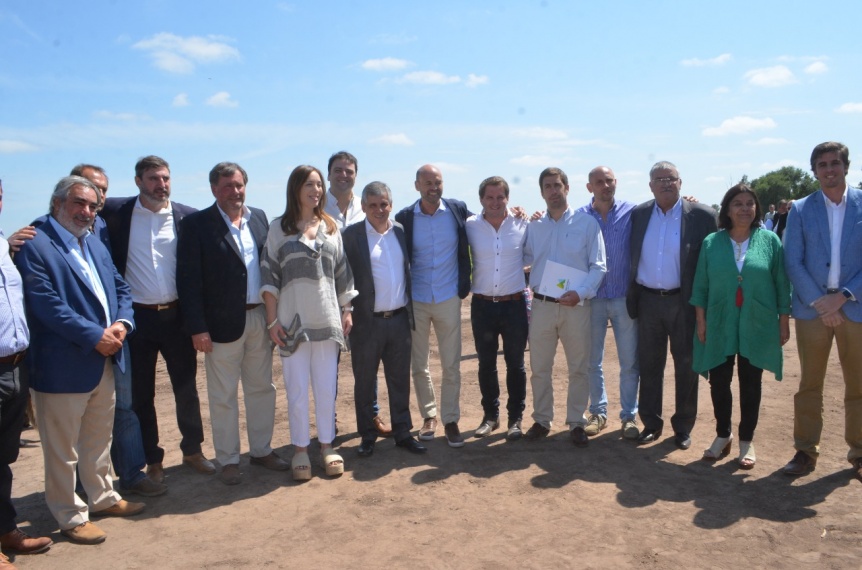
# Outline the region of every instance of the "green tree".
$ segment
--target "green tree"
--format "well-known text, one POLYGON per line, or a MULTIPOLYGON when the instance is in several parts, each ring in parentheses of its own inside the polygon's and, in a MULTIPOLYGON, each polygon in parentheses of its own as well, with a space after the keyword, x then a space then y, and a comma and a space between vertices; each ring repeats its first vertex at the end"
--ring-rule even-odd
POLYGON ((752 180, 750 185, 757 196, 764 210, 768 209, 769 204, 775 204, 782 199, 797 199, 802 198, 818 190, 820 184, 808 172, 796 167, 787 166, 770 172, 752 180))

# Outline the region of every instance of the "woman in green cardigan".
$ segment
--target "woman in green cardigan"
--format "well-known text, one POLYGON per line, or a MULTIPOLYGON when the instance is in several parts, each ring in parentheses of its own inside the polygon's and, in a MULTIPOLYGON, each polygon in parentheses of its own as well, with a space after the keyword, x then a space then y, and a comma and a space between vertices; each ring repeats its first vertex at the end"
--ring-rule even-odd
POLYGON ((783 346, 789 339, 790 284, 785 272, 781 241, 774 233, 760 227, 761 208, 755 193, 746 184, 738 184, 726 192, 721 204, 718 225, 721 231, 712 234, 704 240, 699 257, 690 304, 695 306, 697 322, 694 344, 693 369, 709 379, 716 424, 716 437, 712 445, 704 452, 703 459, 713 461, 730 453, 732 439, 731 424, 732 403, 731 384, 735 359, 738 363, 741 417, 739 425, 739 467, 750 470, 757 461, 752 441, 758 419, 761 396, 761 378, 764 369, 773 372, 778 380, 782 379, 783 346))

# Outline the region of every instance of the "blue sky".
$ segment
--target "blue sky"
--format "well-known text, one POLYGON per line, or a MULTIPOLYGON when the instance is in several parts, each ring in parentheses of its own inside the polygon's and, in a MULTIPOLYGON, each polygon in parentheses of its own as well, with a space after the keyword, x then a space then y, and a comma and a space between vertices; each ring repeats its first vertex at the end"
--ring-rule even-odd
POLYGON ((419 165, 433 162, 443 171, 446 196, 461 198, 478 212, 477 184, 487 176, 502 175, 512 184, 511 202, 532 210, 543 207, 536 178, 544 166, 560 166, 570 175, 570 205, 587 203, 586 174, 595 165, 611 166, 619 179, 618 197, 638 202, 649 199, 648 169, 658 159, 677 163, 685 192, 711 205, 744 174, 754 177, 787 164, 807 169, 810 150, 824 140, 839 140, 851 147, 851 185, 862 180, 862 46, 853 30, 862 17, 862 3, 760 2, 580 1, 296 2, 4 0, 0 5, 0 166, 5 206, 0 222, 7 235, 46 211, 52 186, 77 162, 96 162, 109 172, 111 196, 135 195, 133 163, 143 155, 156 154, 171 162, 174 200, 201 208, 213 203, 206 175, 215 162, 236 160, 249 172, 248 203, 264 208, 271 218, 281 214, 287 177, 296 164, 310 163, 324 169, 330 153, 346 148, 359 158, 358 189, 371 180, 384 180, 393 190, 396 210, 417 199, 412 180, 419 165))

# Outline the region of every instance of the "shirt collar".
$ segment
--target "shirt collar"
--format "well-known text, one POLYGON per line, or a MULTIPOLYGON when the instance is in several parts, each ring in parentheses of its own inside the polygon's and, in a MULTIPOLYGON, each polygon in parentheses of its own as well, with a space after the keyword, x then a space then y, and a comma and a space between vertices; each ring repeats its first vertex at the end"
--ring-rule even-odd
MULTIPOLYGON (((417 213, 428 216, 429 214, 425 214, 421 209, 421 199, 416 202, 414 209, 414 213, 417 213)), ((438 211, 444 212, 448 210, 447 209, 444 200, 441 198, 438 209, 434 213, 430 215, 434 215, 438 211)))
MULTIPOLYGON (((53 215, 49 215, 48 219, 64 244, 73 247, 80 247, 79 243, 79 239, 60 224, 53 215)), ((90 233, 89 229, 85 234, 81 236, 81 240, 85 240, 90 233)))
MULTIPOLYGON (((242 213, 243 225, 248 223, 250 219, 250 210, 244 204, 243 206, 242 213)), ((218 211, 223 219, 229 226, 233 226, 232 222, 228 216, 220 207, 216 202, 216 205, 218 211)))
POLYGON ((172 204, 169 199, 167 206, 156 212, 153 212, 144 206, 142 203, 139 195, 135 203, 135 209, 145 210, 152 213, 157 214, 166 214, 172 212, 172 204))
POLYGON ((370 223, 366 217, 365 221, 366 229, 366 233, 370 234, 383 236, 388 234, 392 230, 393 225, 391 220, 387 220, 388 225, 386 230, 382 233, 378 232, 374 226, 370 223))

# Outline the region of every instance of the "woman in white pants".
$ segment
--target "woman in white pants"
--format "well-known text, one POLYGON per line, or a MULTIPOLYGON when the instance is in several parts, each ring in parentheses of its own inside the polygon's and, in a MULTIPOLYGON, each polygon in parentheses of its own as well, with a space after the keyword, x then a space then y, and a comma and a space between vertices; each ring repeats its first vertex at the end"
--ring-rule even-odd
POLYGON ((261 261, 263 283, 261 295, 266 307, 268 331, 282 358, 283 374, 287 397, 291 442, 295 448, 291 471, 295 480, 311 479, 311 465, 307 451, 310 440, 308 386, 313 389, 318 437, 321 449, 321 466, 329 476, 341 475, 344 469, 343 458, 331 447, 335 434, 335 400, 337 381, 338 354, 352 325, 351 300, 358 295, 343 249, 342 239, 335 222, 324 210, 326 195, 322 173, 312 166, 302 165, 293 170, 287 184, 287 202, 284 214, 271 223, 261 261))

